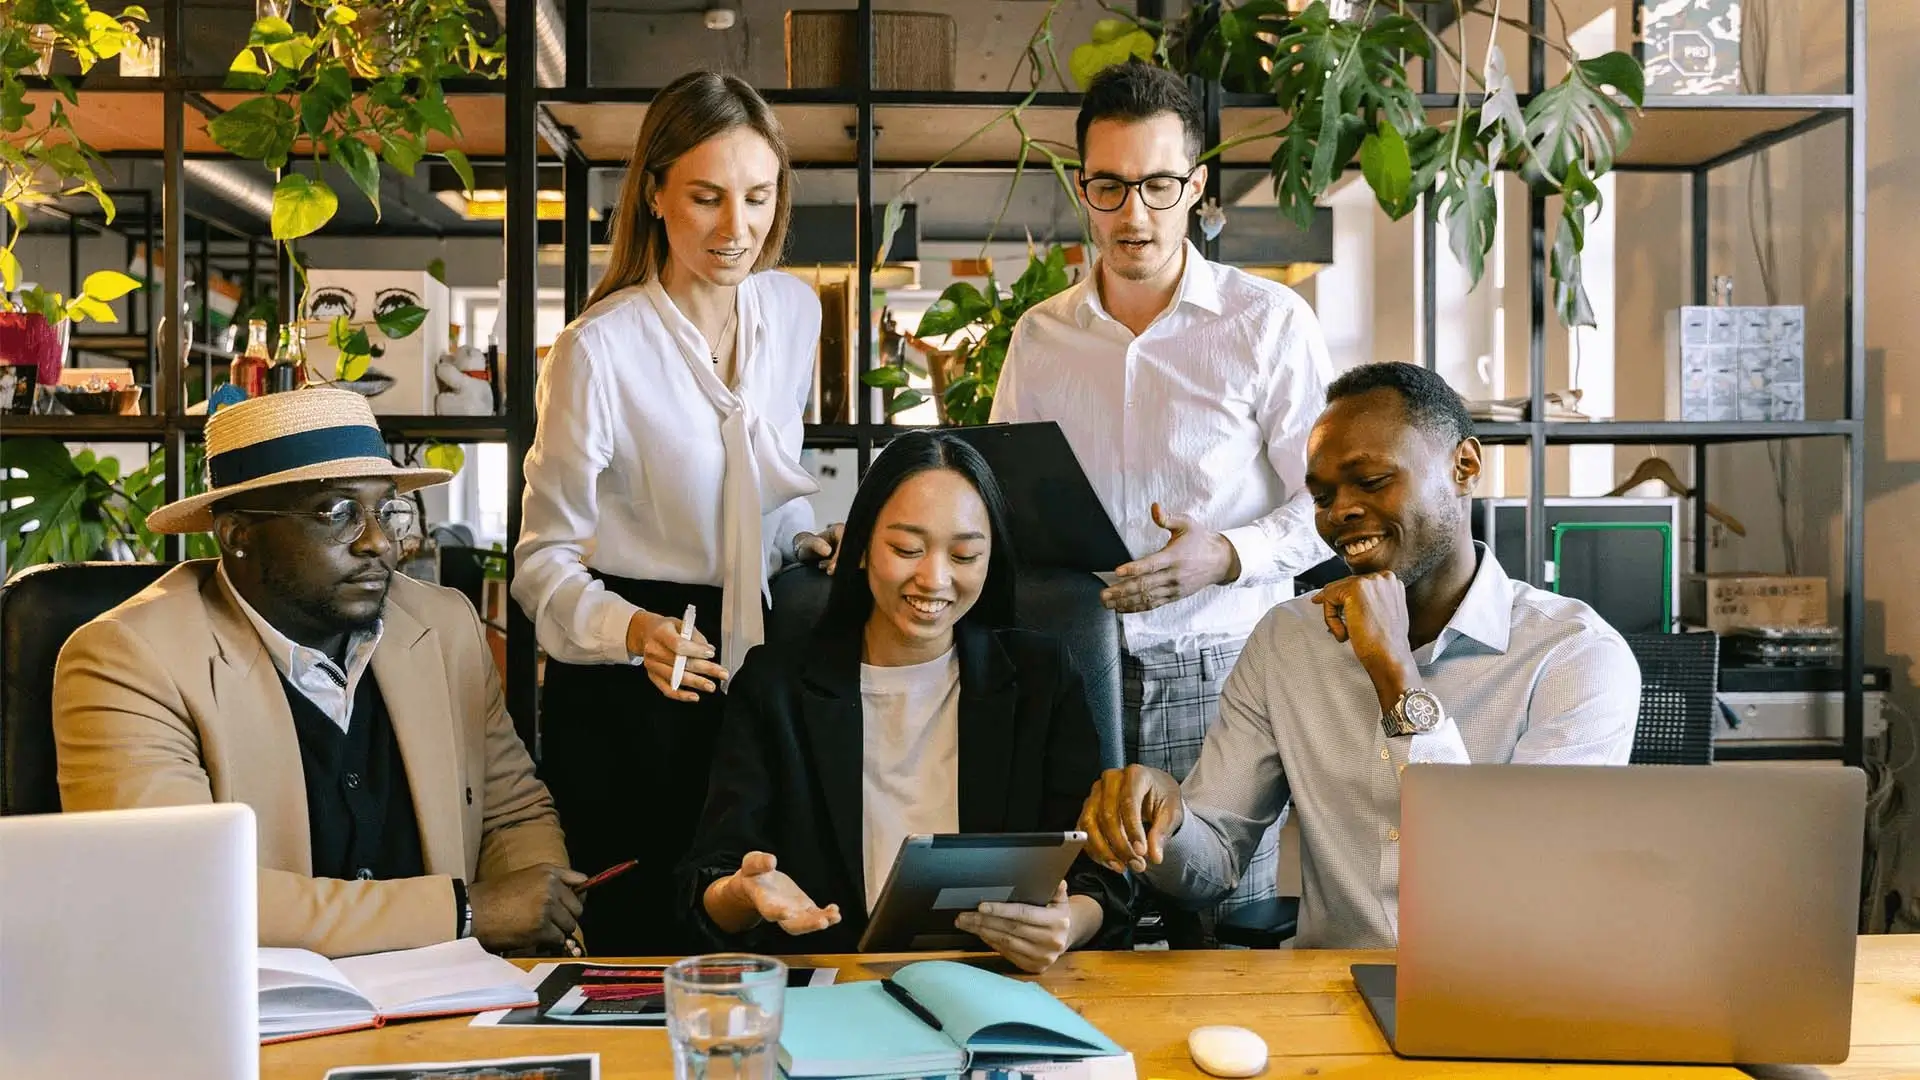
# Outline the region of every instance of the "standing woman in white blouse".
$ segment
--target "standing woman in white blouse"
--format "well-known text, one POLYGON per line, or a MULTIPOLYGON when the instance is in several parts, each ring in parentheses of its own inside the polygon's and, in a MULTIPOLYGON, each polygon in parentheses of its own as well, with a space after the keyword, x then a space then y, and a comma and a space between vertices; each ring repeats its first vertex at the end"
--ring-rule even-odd
POLYGON ((808 496, 818 487, 798 462, 821 319, 818 298, 800 279, 776 271, 790 217, 793 180, 783 136, 770 107, 744 81, 697 72, 674 81, 650 103, 612 223, 611 263, 582 314, 558 336, 537 381, 537 436, 525 459, 524 513, 513 590, 548 655, 541 710, 541 773, 553 795, 573 859, 589 873, 635 858, 639 867, 597 888, 582 930, 602 955, 654 955, 681 952, 670 872, 685 850, 703 806, 724 681, 762 637, 767 576, 789 560, 830 556, 831 541, 815 535, 808 496), (696 608, 695 633, 683 641, 681 617, 689 604, 696 608), (689 657, 679 689, 670 686, 676 655, 689 657))

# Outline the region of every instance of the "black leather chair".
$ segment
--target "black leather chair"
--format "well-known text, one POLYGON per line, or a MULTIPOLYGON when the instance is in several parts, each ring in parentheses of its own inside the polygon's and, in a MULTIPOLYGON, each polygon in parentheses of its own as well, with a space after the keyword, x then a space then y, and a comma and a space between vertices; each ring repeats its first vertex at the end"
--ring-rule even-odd
MULTIPOLYGON (((1016 625, 1060 637, 1085 681, 1088 703, 1099 737, 1104 767, 1120 767, 1125 763, 1121 721, 1120 628, 1118 618, 1100 603, 1101 581, 1090 574, 1058 570, 1024 570, 1016 581, 1016 625)), ((766 628, 769 641, 805 642, 826 606, 831 578, 817 567, 794 566, 778 574, 771 583, 772 615, 766 628)))
POLYGON ((52 727, 53 677, 59 650, 77 628, 144 589, 170 568, 166 563, 74 563, 34 567, 20 572, 0 587, 0 814, 58 813, 60 808, 52 727))

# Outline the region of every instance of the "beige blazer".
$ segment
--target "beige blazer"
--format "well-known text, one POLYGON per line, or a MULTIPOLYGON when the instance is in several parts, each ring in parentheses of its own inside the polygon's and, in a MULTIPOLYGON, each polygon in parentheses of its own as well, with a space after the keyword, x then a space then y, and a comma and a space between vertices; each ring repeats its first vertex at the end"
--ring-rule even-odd
POLYGON ((371 669, 386 703, 410 784, 427 877, 387 881, 349 881, 313 878, 302 759, 284 688, 266 648, 209 559, 182 563, 139 594, 78 630, 60 652, 54 684, 54 725, 62 803, 66 811, 244 801, 258 817, 260 944, 306 948, 332 956, 423 946, 452 939, 457 929, 451 878, 474 882, 540 863, 567 865, 567 853, 552 802, 505 710, 499 679, 475 611, 462 594, 395 575, 371 669))

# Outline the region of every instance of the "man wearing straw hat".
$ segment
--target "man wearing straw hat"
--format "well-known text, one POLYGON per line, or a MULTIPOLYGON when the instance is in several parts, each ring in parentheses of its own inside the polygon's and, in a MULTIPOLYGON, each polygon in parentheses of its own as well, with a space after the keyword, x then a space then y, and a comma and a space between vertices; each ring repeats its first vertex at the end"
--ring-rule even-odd
POLYGON ((161 533, 214 532, 221 556, 180 564, 144 591, 75 632, 60 654, 54 686, 54 722, 63 808, 70 811, 217 802, 245 802, 258 816, 260 943, 344 955, 422 946, 469 935, 501 952, 557 951, 575 931, 584 877, 572 871, 552 803, 505 711, 499 680, 477 616, 461 594, 395 575, 399 541, 414 527, 415 507, 405 493, 450 479, 446 471, 395 467, 365 398, 348 390, 308 389, 248 400, 217 412, 206 425, 208 492, 155 510, 148 524, 161 533))

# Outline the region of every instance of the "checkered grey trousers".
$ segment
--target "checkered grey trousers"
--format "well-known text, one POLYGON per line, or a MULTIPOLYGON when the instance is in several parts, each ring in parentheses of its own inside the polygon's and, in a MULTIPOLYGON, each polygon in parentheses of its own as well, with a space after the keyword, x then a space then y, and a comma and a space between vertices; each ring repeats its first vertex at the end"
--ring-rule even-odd
MULTIPOLYGON (((1217 717, 1220 693, 1245 643, 1235 641, 1181 652, 1170 646, 1155 647, 1139 655, 1125 653, 1122 660, 1123 726, 1126 760, 1163 770, 1182 781, 1198 760, 1206 733, 1217 717)), ((1278 838, 1285 814, 1265 834, 1237 888, 1213 909, 1214 916, 1275 896, 1278 838)))

